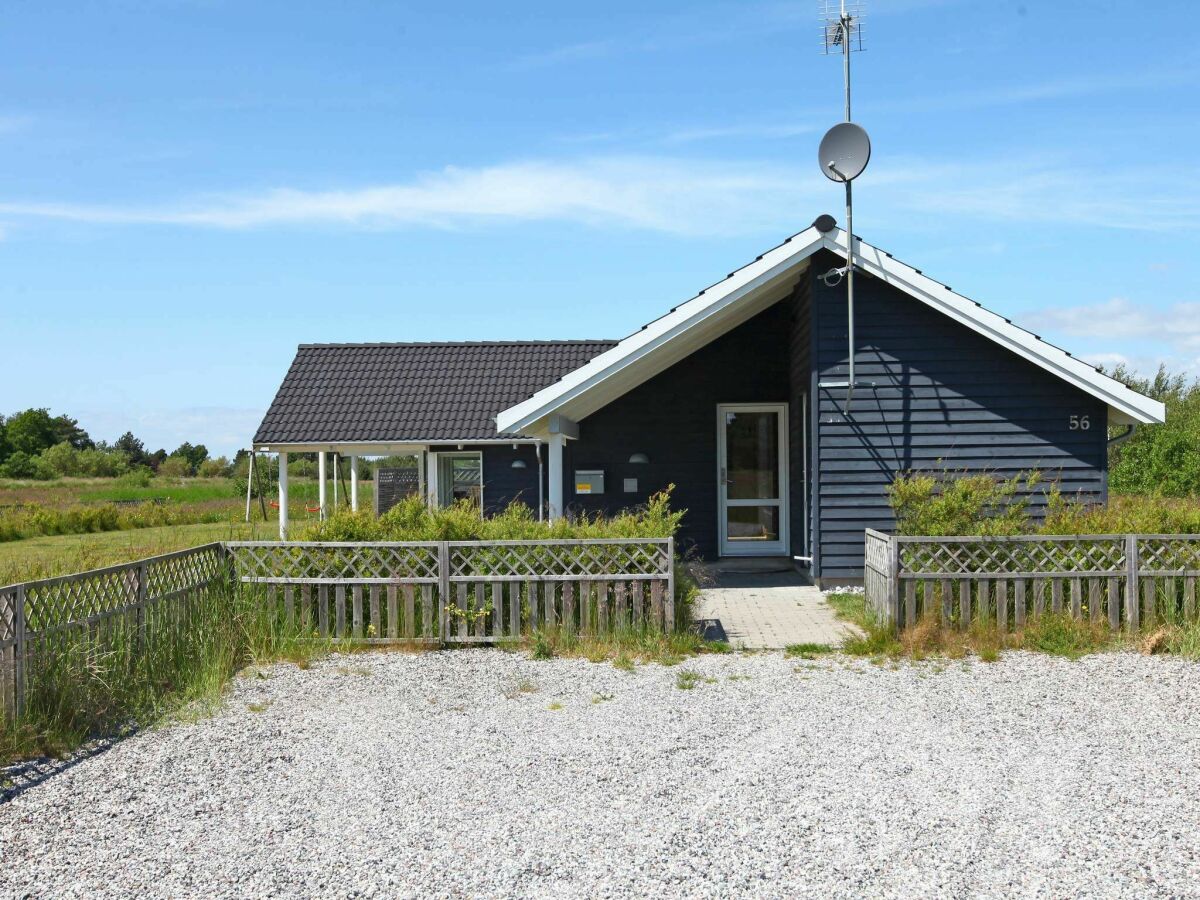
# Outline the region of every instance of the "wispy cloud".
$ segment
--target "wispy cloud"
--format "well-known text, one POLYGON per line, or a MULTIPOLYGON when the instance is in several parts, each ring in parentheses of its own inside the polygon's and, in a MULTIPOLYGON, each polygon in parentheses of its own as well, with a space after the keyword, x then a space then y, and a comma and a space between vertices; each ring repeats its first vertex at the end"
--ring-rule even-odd
POLYGON ((1180 303, 1165 309, 1138 306, 1126 298, 1116 297, 1099 303, 1045 310, 1030 319, 1038 327, 1056 330, 1071 336, 1128 341, 1137 338, 1148 338, 1186 354, 1200 354, 1200 303, 1180 303))
POLYGON ((212 455, 231 454, 248 445, 265 411, 261 409, 230 407, 190 407, 178 409, 137 410, 121 409, 83 409, 76 413, 81 423, 95 439, 115 440, 128 429, 152 449, 163 448, 170 452, 185 441, 205 444, 212 455))
MULTIPOLYGON (((284 187, 151 205, 85 204, 62 202, 0 202, 0 214, 12 227, 31 219, 112 225, 161 225, 240 229, 287 226, 385 229, 407 227, 459 228, 498 223, 563 222, 688 234, 725 234, 770 231, 804 224, 805 218, 830 204, 830 185, 810 166, 746 160, 700 160, 658 156, 604 156, 570 160, 533 160, 478 167, 449 167, 402 182, 323 190, 306 190, 284 187)), ((994 223, 1089 226, 1110 229, 1200 231, 1200 178, 1177 177, 1168 188, 1139 170, 1089 169, 1045 154, 1035 159, 980 159, 965 164, 913 159, 880 164, 863 177, 876 221, 907 221, 916 215, 994 223)))

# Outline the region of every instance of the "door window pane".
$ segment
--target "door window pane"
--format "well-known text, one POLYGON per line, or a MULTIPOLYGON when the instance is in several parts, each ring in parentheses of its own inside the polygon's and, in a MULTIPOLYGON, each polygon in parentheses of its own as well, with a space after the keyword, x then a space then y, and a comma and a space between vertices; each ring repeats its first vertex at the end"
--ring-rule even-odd
POLYGON ((779 506, 738 506, 727 508, 727 536, 730 542, 773 542, 779 540, 779 506))
POLYGON ((779 499, 779 473, 778 414, 774 412, 727 412, 726 419, 727 491, 728 499, 779 499))
POLYGON ((439 471, 439 501, 441 506, 448 506, 459 500, 467 500, 481 507, 482 497, 482 464, 480 454, 453 455, 443 454, 438 457, 439 471))

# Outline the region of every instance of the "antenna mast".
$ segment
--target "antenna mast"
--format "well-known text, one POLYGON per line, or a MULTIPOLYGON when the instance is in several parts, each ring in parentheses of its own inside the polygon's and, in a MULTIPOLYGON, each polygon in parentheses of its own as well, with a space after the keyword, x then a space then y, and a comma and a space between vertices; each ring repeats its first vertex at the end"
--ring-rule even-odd
MULTIPOLYGON (((853 124, 851 98, 851 51, 862 51, 862 3, 858 0, 848 3, 844 0, 824 0, 823 11, 824 52, 828 55, 839 52, 843 58, 845 123, 832 129, 822 142, 819 161, 825 176, 845 184, 847 262, 844 273, 847 284, 848 335, 848 379, 845 385, 847 391, 844 413, 848 413, 856 384, 855 373, 854 300, 854 249, 852 181, 864 169, 870 154, 870 146, 865 131, 853 124)), ((832 272, 821 277, 828 283, 832 272)))

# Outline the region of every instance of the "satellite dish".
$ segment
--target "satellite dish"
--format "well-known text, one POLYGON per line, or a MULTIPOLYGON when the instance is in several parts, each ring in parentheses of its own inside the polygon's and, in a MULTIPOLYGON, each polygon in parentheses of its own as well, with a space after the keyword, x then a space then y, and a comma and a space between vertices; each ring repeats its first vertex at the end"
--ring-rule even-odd
POLYGON ((818 161, 822 172, 831 180, 838 182, 850 182, 864 171, 870 159, 871 149, 869 137, 863 127, 851 122, 844 122, 836 125, 827 132, 821 141, 818 153, 818 161))

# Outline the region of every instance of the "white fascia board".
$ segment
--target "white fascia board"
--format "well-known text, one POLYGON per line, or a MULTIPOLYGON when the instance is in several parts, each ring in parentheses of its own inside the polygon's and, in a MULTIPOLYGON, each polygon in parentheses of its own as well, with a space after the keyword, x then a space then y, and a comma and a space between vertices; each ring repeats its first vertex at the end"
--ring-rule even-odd
POLYGON ((362 456, 387 455, 400 455, 426 451, 430 446, 467 445, 495 445, 534 444, 543 442, 536 438, 524 436, 482 439, 459 439, 447 438, 427 439, 401 442, 387 441, 314 442, 293 443, 267 442, 254 444, 252 449, 258 452, 288 452, 292 453, 335 452, 344 455, 354 454, 362 456))
MULTIPOLYGON (((796 267, 824 245, 820 232, 811 226, 695 297, 679 305, 676 309, 623 340, 615 346, 521 403, 503 411, 496 416, 497 430, 503 433, 541 433, 541 421, 551 413, 563 410, 576 399, 605 383, 615 397, 649 377, 644 371, 640 376, 634 372, 643 360, 656 372, 664 368, 667 360, 680 354, 659 352, 681 336, 694 330, 701 331, 705 323, 796 267)), ((580 419, 607 401, 610 391, 604 391, 604 398, 591 398, 577 409, 568 409, 572 418, 580 419)))
MULTIPOLYGON (((860 239, 856 239, 855 263, 861 270, 900 289, 937 310, 1103 401, 1109 406, 1109 419, 1113 424, 1160 423, 1165 420, 1165 405, 1134 391, 1124 384, 1006 320, 1003 316, 986 309, 860 239)), ((825 247, 844 258, 847 254, 844 228, 823 236, 825 247)))

